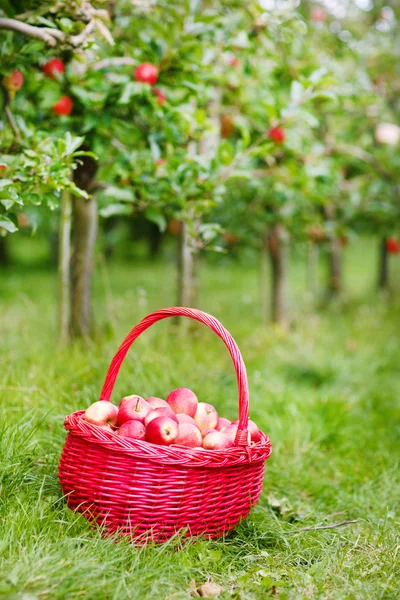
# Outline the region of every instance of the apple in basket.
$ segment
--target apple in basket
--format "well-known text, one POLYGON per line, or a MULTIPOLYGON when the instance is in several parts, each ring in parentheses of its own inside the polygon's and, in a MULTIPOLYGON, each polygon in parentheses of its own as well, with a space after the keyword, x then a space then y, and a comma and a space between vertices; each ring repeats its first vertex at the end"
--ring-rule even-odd
POLYGON ((221 432, 216 431, 207 434, 203 440, 203 448, 212 450, 225 449, 233 447, 234 441, 227 435, 221 432))
POLYGON ((163 416, 167 417, 173 420, 177 423, 179 423, 177 417, 170 408, 169 406, 165 407, 160 407, 153 410, 145 416, 144 425, 147 427, 148 424, 154 419, 158 417, 163 416))
POLYGON ((194 417, 196 413, 198 405, 198 400, 196 395, 190 389, 184 388, 179 388, 172 391, 168 396, 166 400, 169 405, 175 414, 182 413, 187 414, 192 417, 194 417))
POLYGON ((118 417, 118 421, 119 425, 123 425, 126 422, 132 420, 138 420, 144 422, 146 416, 151 412, 152 408, 143 398, 137 395, 132 395, 123 398, 120 403, 119 408, 118 417))
POLYGON ((222 417, 219 417, 218 420, 216 427, 217 432, 218 431, 220 431, 225 427, 227 427, 232 424, 230 423, 232 422, 227 419, 222 417))
POLYGON ((184 423, 188 423, 197 427, 198 428, 196 421, 193 418, 186 414, 182 413, 177 413, 176 416, 178 420, 179 424, 184 423))
POLYGON ((118 420, 118 408, 113 404, 109 401, 102 400, 94 403, 85 411, 84 420, 90 423, 101 426, 106 425, 110 425, 116 428, 118 420))
MULTIPOLYGON (((251 439, 251 441, 256 443, 260 441, 261 441, 261 433, 258 427, 255 422, 249 419, 248 422, 248 426, 247 428, 250 433, 251 439)), ((239 421, 237 420, 232 423, 232 424, 237 426, 239 421)))
POLYGON ((200 430, 201 431, 210 428, 215 429, 218 421, 218 414, 215 408, 210 404, 203 402, 198 403, 198 407, 194 418, 200 430))
POLYGON ((182 445, 188 447, 202 447, 202 436, 200 431, 197 426, 190 423, 181 423, 178 427, 178 434, 175 439, 174 444, 182 445))
POLYGON ((150 421, 146 428, 146 439, 151 443, 162 445, 169 445, 173 444, 178 436, 178 424, 172 419, 167 416, 160 416, 150 421))
POLYGON ((169 407, 168 403, 164 400, 160 398, 156 397, 148 397, 150 398, 146 398, 146 402, 152 407, 152 409, 163 407, 165 407, 169 408, 169 407))
POLYGON ((119 428, 117 433, 120 436, 144 441, 146 437, 146 429, 142 422, 136 419, 137 420, 131 420, 126 422, 119 428))

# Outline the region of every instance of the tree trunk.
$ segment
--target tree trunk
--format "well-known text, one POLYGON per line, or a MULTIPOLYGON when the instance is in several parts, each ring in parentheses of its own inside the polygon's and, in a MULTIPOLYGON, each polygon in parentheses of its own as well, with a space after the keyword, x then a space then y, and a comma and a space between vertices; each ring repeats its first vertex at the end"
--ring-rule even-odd
POLYGON ((330 298, 338 297, 342 290, 342 255, 340 242, 336 236, 330 239, 328 251, 328 294, 330 298))
POLYGON ((195 307, 197 303, 197 263, 198 259, 197 252, 194 246, 192 237, 189 232, 189 227, 187 223, 182 220, 179 240, 178 263, 178 306, 195 307))
POLYGON ((6 235, 5 237, 0 236, 0 267, 5 267, 9 265, 9 256, 7 243, 7 239, 6 235))
POLYGON ((277 323, 286 328, 289 324, 288 288, 289 247, 287 241, 287 233, 282 225, 276 224, 271 229, 267 238, 267 246, 269 254, 271 269, 271 318, 272 322, 277 323))
POLYGON ((378 286, 379 290, 387 290, 389 287, 389 255, 387 249, 387 238, 385 237, 380 241, 379 258, 378 286))
POLYGON ((71 313, 70 298, 70 271, 71 249, 72 204, 70 193, 64 189, 62 200, 59 230, 58 267, 58 336, 60 343, 69 342, 70 334, 70 317, 71 313))
POLYGON ((155 223, 149 222, 148 225, 148 230, 147 237, 148 241, 149 257, 152 259, 157 259, 160 255, 162 243, 163 235, 159 227, 155 223))
MULTIPOLYGON (((97 233, 97 202, 94 196, 87 199, 74 197, 74 221, 72 267, 71 321, 71 332, 74 337, 82 337, 88 339, 92 331, 92 292, 91 288, 94 257, 94 250, 97 233)), ((78 187, 89 192, 93 187, 93 183, 97 168, 96 162, 90 157, 84 157, 83 162, 74 173, 74 181, 78 187)))
POLYGON ((311 301, 315 299, 318 293, 318 268, 319 250, 318 245, 312 242, 309 242, 307 248, 307 282, 306 282, 308 291, 311 301))

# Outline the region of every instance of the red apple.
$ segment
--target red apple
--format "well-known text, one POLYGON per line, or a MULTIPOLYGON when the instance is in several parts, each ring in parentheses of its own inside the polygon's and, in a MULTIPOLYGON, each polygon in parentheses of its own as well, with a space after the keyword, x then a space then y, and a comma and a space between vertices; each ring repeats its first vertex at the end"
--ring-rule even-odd
POLYGON ((196 421, 193 418, 186 414, 182 413, 178 413, 176 416, 178 420, 179 424, 184 423, 186 423, 194 425, 198 428, 196 421))
POLYGON ((153 86, 157 82, 158 78, 158 72, 159 74, 158 68, 154 65, 150 63, 142 63, 134 70, 133 75, 134 79, 138 82, 147 83, 153 86))
POLYGON ((141 440, 146 440, 146 429, 142 422, 136 420, 132 420, 124 423, 118 430, 118 435, 124 437, 141 440))
POLYGON ((203 402, 198 403, 198 407, 194 418, 200 430, 201 431, 210 428, 215 429, 218 421, 218 414, 215 408, 211 404, 203 402))
POLYGON ((227 427, 232 424, 230 423, 232 422, 227 419, 222 417, 219 417, 217 422, 216 429, 217 431, 221 431, 224 427, 227 427))
POLYGON ((184 388, 179 388, 172 391, 168 396, 166 400, 169 405, 175 414, 182 413, 188 414, 189 416, 194 417, 196 413, 198 406, 198 401, 197 397, 190 389, 184 388))
POLYGON ((386 248, 389 254, 399 254, 400 250, 400 245, 398 240, 394 237, 389 237, 386 242, 386 248))
POLYGON ((6 169, 7 165, 3 163, 0 163, 0 171, 2 171, 6 169))
POLYGON ((240 62, 240 60, 234 55, 229 58, 229 65, 235 67, 239 66, 240 62))
POLYGON ((183 423, 178 425, 178 435, 173 443, 189 447, 202 447, 202 436, 197 426, 190 423, 183 423))
POLYGON ((278 144, 282 144, 285 140, 286 136, 285 131, 282 127, 279 126, 273 127, 268 131, 268 138, 278 144))
MULTIPOLYGON (((255 442, 259 442, 261 439, 261 433, 258 427, 255 422, 249 419, 248 422, 248 426, 247 428, 249 432, 251 437, 251 441, 255 442)), ((231 424, 238 426, 238 419, 231 424)))
POLYGON ((71 98, 67 96, 62 96, 53 106, 52 108, 55 114, 59 116, 69 116, 71 113, 73 109, 73 102, 71 98))
POLYGON ((152 91, 152 92, 156 97, 157 95, 157 103, 161 106, 164 104, 167 99, 167 97, 162 91, 157 88, 153 88, 152 91))
POLYGON ((3 79, 3 83, 6 88, 11 92, 16 92, 23 86, 24 78, 22 74, 19 70, 13 70, 10 75, 6 75, 3 79))
POLYGON ((154 409, 149 413, 145 416, 144 423, 146 427, 153 419, 154 419, 158 417, 164 416, 169 418, 173 420, 178 424, 179 423, 177 418, 169 406, 165 407, 161 407, 154 409))
POLYGON ((201 431, 201 433, 202 437, 204 437, 210 433, 213 433, 217 431, 217 429, 211 428, 207 428, 201 431))
POLYGON ((61 59, 57 58, 53 58, 45 63, 43 66, 43 71, 46 76, 53 79, 58 77, 58 75, 62 75, 65 71, 65 67, 64 63, 61 59))
POLYGON ((85 412, 84 419, 88 422, 97 425, 109 425, 116 426, 118 421, 118 408, 110 402, 102 400, 104 401, 98 401, 92 404, 85 412))
POLYGON ((208 434, 204 437, 203 442, 203 448, 208 449, 215 450, 228 448, 233 447, 234 443, 232 439, 227 435, 222 432, 215 431, 208 434))
POLYGON ((98 428, 99 429, 106 430, 104 431, 114 432, 115 430, 111 425, 107 424, 103 425, 99 425, 98 428))
POLYGON ((165 407, 169 408, 169 406, 166 401, 160 398, 156 397, 148 397, 150 398, 146 398, 146 402, 154 409, 156 408, 165 407))
POLYGON ((141 397, 137 395, 132 395, 122 399, 119 406, 118 421, 119 425, 121 425, 128 421, 133 420, 137 420, 143 422, 148 414, 152 411, 152 407, 141 397))
POLYGON ((314 22, 324 22, 326 18, 326 14, 324 10, 320 7, 316 7, 312 10, 311 17, 314 22))
POLYGON ((168 445, 173 444, 178 436, 178 424, 173 420, 165 416, 161 416, 151 420, 146 429, 146 440, 152 443, 162 445, 168 445))

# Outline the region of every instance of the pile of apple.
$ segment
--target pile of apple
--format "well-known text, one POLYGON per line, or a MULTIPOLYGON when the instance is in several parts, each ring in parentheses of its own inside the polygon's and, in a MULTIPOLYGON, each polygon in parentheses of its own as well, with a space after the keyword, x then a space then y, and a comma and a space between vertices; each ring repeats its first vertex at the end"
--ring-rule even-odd
MULTIPOLYGON (((99 401, 94 403, 86 410, 83 418, 88 422, 98 426, 104 430, 113 431, 120 436, 161 445, 168 445, 176 444, 192 448, 203 448, 213 450, 229 448, 233 446, 238 426, 238 421, 232 422, 225 418, 219 416, 216 410, 211 404, 204 402, 199 402, 196 396, 189 388, 179 388, 172 391, 165 400, 155 397, 145 399, 138 395, 131 395, 123 398, 118 407, 108 401, 99 401)), ((248 428, 249 432, 249 441, 254 444, 261 440, 261 433, 256 424, 249 420, 248 428)))

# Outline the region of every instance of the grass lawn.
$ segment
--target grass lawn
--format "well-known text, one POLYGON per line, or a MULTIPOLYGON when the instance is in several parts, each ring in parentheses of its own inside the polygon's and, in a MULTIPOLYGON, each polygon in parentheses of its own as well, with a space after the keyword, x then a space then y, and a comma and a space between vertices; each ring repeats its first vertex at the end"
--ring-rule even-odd
MULTIPOLYGON (((55 273, 26 262, 0 275, 0 598, 27 600, 60 599, 189 599, 194 586, 210 579, 223 587, 221 598, 252 599, 265 598, 394 599, 400 596, 399 502, 400 496, 399 444, 400 346, 400 305, 373 294, 373 262, 375 250, 364 244, 346 250, 346 302, 314 315, 304 293, 305 270, 295 262, 293 268, 295 323, 290 334, 261 325, 257 268, 251 261, 236 265, 226 261, 203 265, 201 307, 221 320, 236 338, 247 364, 251 396, 251 416, 271 437, 274 455, 267 461, 263 494, 250 517, 223 541, 196 540, 177 551, 174 544, 143 548, 102 539, 83 519, 66 508, 55 474, 65 435, 63 420, 67 413, 87 407, 98 396, 109 361, 123 337, 138 320, 153 309, 174 304, 175 275, 172 261, 150 264, 142 260, 99 267, 95 293, 98 334, 93 345, 59 349, 55 342, 55 273), (309 527, 331 525, 354 519, 357 523, 333 529, 302 530, 309 527)), ((129 353, 116 386, 114 400, 128 393, 162 396, 177 386, 192 387, 202 400, 214 403, 224 417, 236 418, 236 391, 234 371, 222 342, 205 328, 196 328, 190 336, 163 321, 139 339, 129 353)), ((38 246, 32 245, 32 262, 38 246)), ((23 240, 24 253, 31 246, 23 240)))

